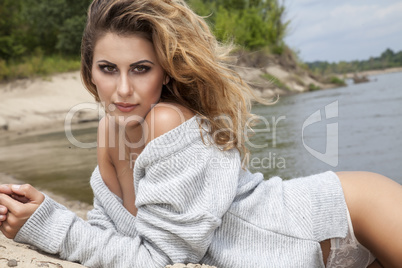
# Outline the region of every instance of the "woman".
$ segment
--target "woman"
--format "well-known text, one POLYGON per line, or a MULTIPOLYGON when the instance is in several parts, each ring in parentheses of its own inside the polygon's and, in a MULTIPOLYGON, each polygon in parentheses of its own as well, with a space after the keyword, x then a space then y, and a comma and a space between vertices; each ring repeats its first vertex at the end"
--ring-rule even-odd
POLYGON ((31 186, 6 185, 0 186, 0 230, 9 238, 34 245, 47 252, 57 254, 70 261, 77 261, 89 267, 158 267, 177 262, 200 262, 223 267, 325 267, 379 267, 379 262, 385 267, 398 267, 402 262, 402 228, 402 216, 398 204, 402 204, 402 190, 400 185, 377 174, 361 172, 325 173, 284 182, 278 176, 265 181, 260 173, 252 174, 241 164, 247 153, 244 140, 250 117, 250 104, 253 99, 258 100, 247 85, 228 66, 227 49, 219 45, 203 20, 194 14, 183 1, 139 0, 95 0, 91 5, 82 45, 82 77, 87 88, 104 106, 107 116, 100 121, 98 132, 98 165, 90 179, 94 194, 94 209, 88 213, 88 222, 84 221, 31 186))

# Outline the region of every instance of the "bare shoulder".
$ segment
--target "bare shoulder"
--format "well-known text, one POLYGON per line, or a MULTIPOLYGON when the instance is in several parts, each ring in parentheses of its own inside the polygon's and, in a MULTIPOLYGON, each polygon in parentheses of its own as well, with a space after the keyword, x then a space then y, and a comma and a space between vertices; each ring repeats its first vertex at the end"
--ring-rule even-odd
POLYGON ((147 115, 145 119, 146 125, 146 130, 144 130, 145 135, 147 144, 152 140, 164 134, 177 127, 195 115, 193 111, 179 104, 175 103, 170 103, 162 102, 164 103, 159 103, 153 107, 151 111, 147 115))
POLYGON ((402 186, 386 177, 379 174, 368 172, 336 172, 341 182, 348 208, 349 209, 355 234, 360 243, 372 251, 384 267, 399 267, 402 262, 402 238, 402 186))

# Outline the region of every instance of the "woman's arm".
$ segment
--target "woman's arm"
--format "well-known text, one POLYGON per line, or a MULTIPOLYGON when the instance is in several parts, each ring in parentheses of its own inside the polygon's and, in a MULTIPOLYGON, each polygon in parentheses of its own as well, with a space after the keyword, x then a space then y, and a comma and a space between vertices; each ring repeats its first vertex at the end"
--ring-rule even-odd
POLYGON ((374 254, 384 267, 402 267, 402 186, 399 184, 381 175, 368 172, 336 172, 341 182, 345 196, 346 201, 351 217, 356 238, 361 244, 367 248, 374 254))

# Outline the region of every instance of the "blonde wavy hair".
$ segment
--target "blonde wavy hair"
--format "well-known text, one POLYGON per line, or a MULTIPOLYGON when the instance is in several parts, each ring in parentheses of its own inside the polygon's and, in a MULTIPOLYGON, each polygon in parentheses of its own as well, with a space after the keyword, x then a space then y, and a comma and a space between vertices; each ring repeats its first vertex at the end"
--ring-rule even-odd
POLYGON ((235 148, 239 151, 243 160, 249 152, 245 144, 245 137, 251 128, 250 123, 253 116, 250 112, 253 100, 264 103, 240 77, 231 67, 234 59, 229 55, 233 46, 220 44, 213 35, 204 19, 193 12, 183 0, 94 0, 89 8, 87 24, 83 35, 81 52, 82 56, 81 74, 84 84, 91 94, 99 101, 97 90, 91 80, 92 76, 91 72, 94 48, 98 39, 108 33, 113 33, 124 36, 136 34, 148 39, 153 43, 159 62, 170 79, 169 83, 163 88, 161 100, 173 101, 190 109, 201 117, 201 121, 209 126, 210 133, 214 143, 224 150, 235 148))

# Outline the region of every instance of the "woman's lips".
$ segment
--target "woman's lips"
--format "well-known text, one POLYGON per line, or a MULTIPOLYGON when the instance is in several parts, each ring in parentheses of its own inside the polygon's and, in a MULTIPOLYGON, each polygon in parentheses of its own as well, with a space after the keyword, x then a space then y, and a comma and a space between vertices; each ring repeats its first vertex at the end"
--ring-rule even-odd
POLYGON ((120 111, 125 113, 133 111, 138 105, 129 103, 114 103, 117 109, 120 110, 120 111))

